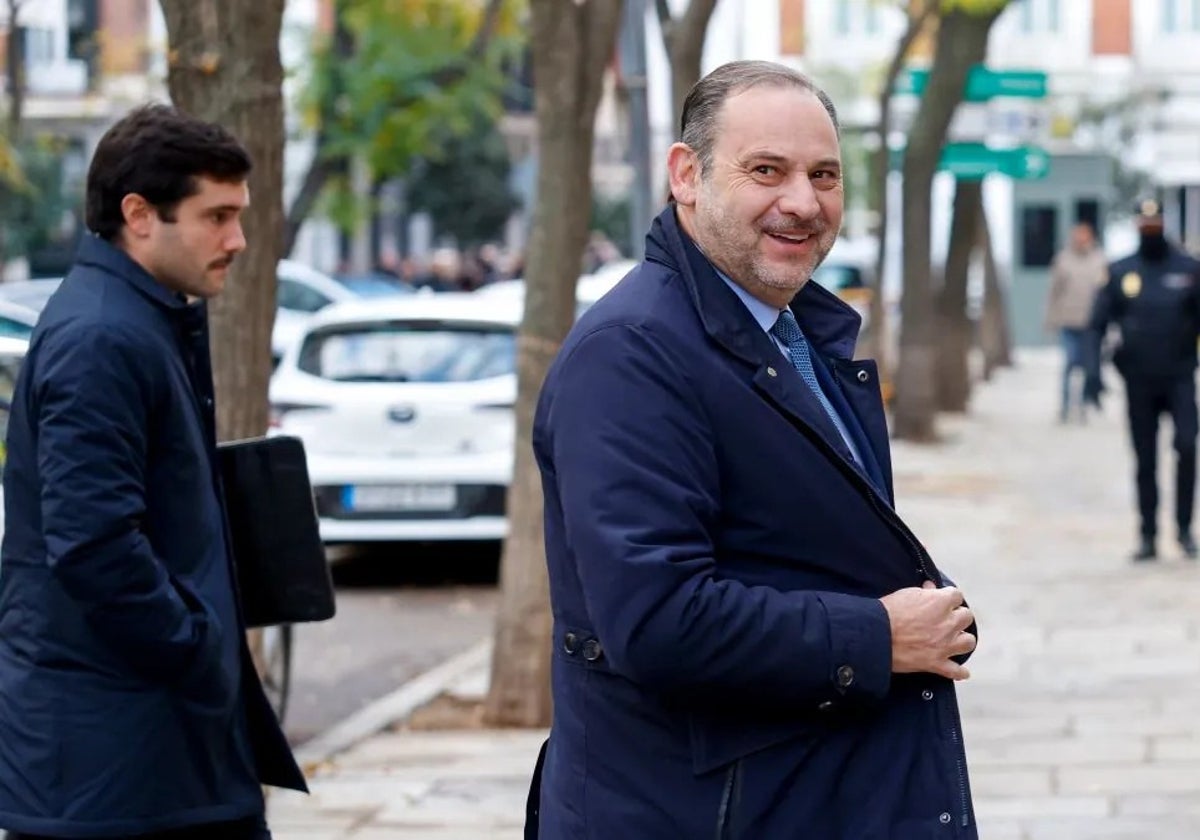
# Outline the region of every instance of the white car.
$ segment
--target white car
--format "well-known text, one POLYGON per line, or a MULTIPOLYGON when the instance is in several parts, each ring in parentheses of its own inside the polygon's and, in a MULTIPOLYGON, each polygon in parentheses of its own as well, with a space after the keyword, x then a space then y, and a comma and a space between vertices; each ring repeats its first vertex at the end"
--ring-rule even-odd
POLYGON ((391 540, 496 540, 506 535, 505 494, 511 477, 514 446, 516 335, 520 301, 484 298, 462 292, 341 303, 315 314, 298 341, 289 348, 271 380, 272 432, 297 436, 304 442, 324 540, 328 543, 391 540))
MULTIPOLYGON (((299 334, 312 314, 336 302, 360 299, 364 293, 302 263, 285 259, 277 265, 277 307, 272 336, 272 356, 276 362, 299 334)), ((49 278, 0 284, 0 336, 27 337, 50 296, 61 282, 61 278, 49 278)), ((383 284, 370 287, 369 295, 379 294, 383 284)), ((404 288, 396 285, 395 293, 404 293, 404 288)))
MULTIPOLYGON (((523 288, 518 284, 494 293, 445 293, 343 303, 314 314, 298 341, 291 346, 271 379, 272 433, 298 436, 303 441, 318 508, 322 538, 328 543, 384 541, 499 540, 506 535, 505 498, 512 474, 515 434, 514 405, 517 391, 515 334, 522 314, 523 288)), ((624 275, 579 284, 580 310, 587 307, 624 275)))

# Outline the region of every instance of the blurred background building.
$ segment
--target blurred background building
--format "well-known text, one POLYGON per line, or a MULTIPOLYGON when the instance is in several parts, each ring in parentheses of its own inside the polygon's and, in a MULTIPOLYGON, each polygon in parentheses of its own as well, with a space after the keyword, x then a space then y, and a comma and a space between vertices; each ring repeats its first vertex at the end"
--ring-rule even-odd
MULTIPOLYGON (((987 176, 984 191, 999 260, 1012 268, 1015 309, 1040 305, 1046 264, 1078 217, 1095 222, 1110 253, 1119 253, 1133 244, 1126 209, 1135 197, 1154 190, 1164 202, 1169 232, 1188 247, 1200 252, 1200 0, 1014 0, 993 29, 987 66, 996 70, 1033 70, 1047 74, 1045 98, 1002 98, 960 106, 951 139, 977 139, 999 148, 1028 147, 1050 156, 1049 173, 1038 180, 987 176)), ((140 101, 165 98, 166 31, 157 0, 21 0, 19 22, 27 83, 22 120, 28 134, 55 137, 63 195, 79 196, 89 154, 102 131, 121 113, 140 101)), ((840 106, 848 170, 848 236, 864 239, 874 232, 865 175, 869 153, 878 147, 879 89, 906 20, 894 3, 877 0, 721 0, 709 25, 702 70, 739 57, 784 61, 814 76, 840 106)), ((677 133, 671 114, 669 71, 654 4, 643 0, 651 179, 639 184, 630 150, 630 100, 616 55, 598 118, 594 166, 597 223, 624 249, 637 240, 628 225, 629 203, 637 189, 650 190, 649 203, 659 207, 666 182, 664 152, 677 133)), ((292 256, 326 271, 352 263, 363 270, 384 251, 392 258, 429 254, 440 245, 426 216, 406 210, 402 181, 381 185, 374 227, 348 234, 318 214, 303 226, 292 256)), ((289 105, 284 203, 294 195, 312 158, 313 139, 296 102, 315 39, 332 31, 332 0, 288 0, 281 47, 288 71, 285 94, 289 105)), ((505 234, 507 249, 520 252, 532 201, 537 154, 527 61, 515 75, 500 124, 512 163, 510 186, 519 203, 505 234)), ((54 236, 28 257, 28 274, 61 272, 80 229, 77 214, 65 210, 54 236)), ((954 177, 944 173, 935 184, 934 258, 945 250, 954 177)), ((895 123, 888 144, 898 148, 917 105, 917 97, 900 95, 894 99, 895 123)), ((932 42, 918 42, 910 61, 917 66, 929 60, 932 42)), ((9 2, 0 3, 0 29, 7 33, 9 2)), ((895 291, 899 281, 893 272, 884 283, 895 291)), ((889 192, 896 197, 899 174, 893 174, 889 192)), ((687 0, 667 0, 677 12, 687 0)))

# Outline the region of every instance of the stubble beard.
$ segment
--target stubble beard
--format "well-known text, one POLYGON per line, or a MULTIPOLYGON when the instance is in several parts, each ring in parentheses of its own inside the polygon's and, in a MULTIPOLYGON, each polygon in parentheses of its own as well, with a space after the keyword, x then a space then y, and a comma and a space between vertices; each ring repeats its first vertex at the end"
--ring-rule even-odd
POLYGON ((756 226, 748 230, 725 212, 719 203, 711 202, 706 211, 696 214, 697 227, 703 232, 706 242, 702 249, 708 257, 732 279, 748 286, 756 285, 794 295, 800 291, 829 252, 832 242, 826 243, 828 232, 823 227, 815 226, 808 232, 819 240, 815 251, 787 265, 769 263, 759 248, 760 238, 768 234, 756 226), (737 241, 730 242, 729 232, 737 232, 737 241))

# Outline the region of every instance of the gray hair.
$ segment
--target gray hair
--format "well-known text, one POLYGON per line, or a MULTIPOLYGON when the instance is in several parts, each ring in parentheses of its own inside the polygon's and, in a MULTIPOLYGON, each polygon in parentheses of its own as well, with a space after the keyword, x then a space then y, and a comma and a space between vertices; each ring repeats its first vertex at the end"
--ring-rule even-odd
POLYGON ((727 98, 749 89, 759 87, 792 87, 812 93, 820 101, 832 121, 835 131, 840 137, 840 128, 835 106, 829 96, 804 74, 780 64, 766 61, 734 61, 720 66, 704 77, 691 89, 683 105, 679 139, 696 153, 701 163, 701 173, 707 176, 711 167, 719 114, 727 98))

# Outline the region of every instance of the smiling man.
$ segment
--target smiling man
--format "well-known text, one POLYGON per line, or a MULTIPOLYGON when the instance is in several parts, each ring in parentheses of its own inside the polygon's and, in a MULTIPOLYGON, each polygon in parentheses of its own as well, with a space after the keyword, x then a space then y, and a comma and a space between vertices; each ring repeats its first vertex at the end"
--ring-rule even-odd
POLYGON ((0 552, 0 824, 14 838, 101 838, 263 840, 268 837, 261 784, 304 789, 305 783, 265 696, 246 647, 215 454, 215 418, 205 302, 223 290, 230 264, 246 245, 241 223, 252 161, 227 131, 164 106, 147 106, 118 121, 101 139, 88 172, 86 217, 89 229, 74 266, 43 310, 15 389, 3 479, 7 527, 0 552))
POLYGON ((554 621, 553 726, 531 797, 531 819, 545 840, 759 840, 803 837, 824 840, 973 840, 976 836, 954 682, 969 676, 963 663, 977 643, 971 612, 894 509, 887 431, 875 365, 851 359, 860 322, 855 311, 808 279, 835 242, 843 215, 843 179, 835 106, 808 78, 776 64, 737 61, 699 81, 684 103, 681 138, 667 156, 673 201, 649 231, 646 260, 579 320, 551 368, 536 412, 533 441, 544 484, 546 546, 554 621))

